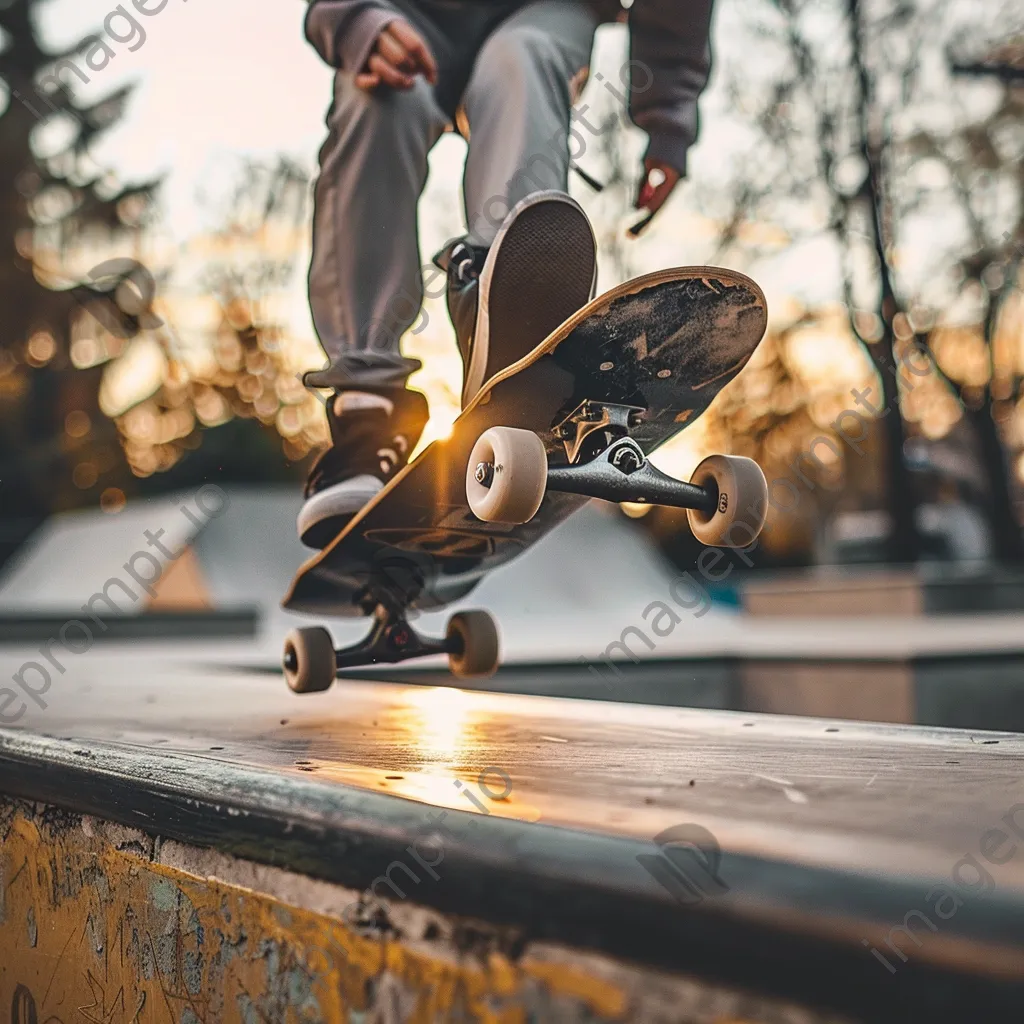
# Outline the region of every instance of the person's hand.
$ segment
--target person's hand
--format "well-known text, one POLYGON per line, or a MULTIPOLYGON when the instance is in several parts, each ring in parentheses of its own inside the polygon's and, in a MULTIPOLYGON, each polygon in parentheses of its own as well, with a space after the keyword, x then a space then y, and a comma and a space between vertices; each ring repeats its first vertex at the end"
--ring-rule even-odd
POLYGON ((652 217, 660 210, 680 179, 680 173, 669 165, 661 161, 648 158, 644 161, 645 173, 639 189, 636 205, 637 209, 647 209, 652 217))
POLYGON ((383 85, 396 89, 406 90, 412 87, 416 74, 422 74, 431 85, 437 82, 437 68, 435 60, 425 40, 405 21, 396 20, 389 23, 381 33, 363 71, 355 76, 355 85, 365 90, 371 90, 383 85))

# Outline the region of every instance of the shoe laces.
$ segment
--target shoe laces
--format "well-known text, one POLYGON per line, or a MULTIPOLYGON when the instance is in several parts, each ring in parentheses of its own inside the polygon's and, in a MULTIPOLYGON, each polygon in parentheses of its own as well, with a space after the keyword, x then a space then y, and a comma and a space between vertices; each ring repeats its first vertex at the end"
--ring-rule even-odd
POLYGON ((398 463, 408 455, 408 440, 403 434, 396 434, 391 440, 390 445, 379 449, 376 454, 379 461, 381 472, 386 476, 393 472, 398 463))
POLYGON ((476 250, 466 242, 460 241, 452 248, 450 256, 450 266, 458 283, 464 285, 479 278, 482 268, 483 259, 481 259, 482 252, 476 250))

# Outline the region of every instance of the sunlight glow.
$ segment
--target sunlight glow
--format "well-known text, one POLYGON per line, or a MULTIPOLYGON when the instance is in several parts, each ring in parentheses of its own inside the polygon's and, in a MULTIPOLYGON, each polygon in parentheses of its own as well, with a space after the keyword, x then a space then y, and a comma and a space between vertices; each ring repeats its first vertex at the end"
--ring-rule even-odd
POLYGON ((415 741, 421 752, 431 758, 449 758, 458 753, 466 738, 468 718, 473 702, 472 696, 464 691, 450 687, 418 688, 409 689, 405 695, 413 719, 410 724, 415 736, 415 741))
POLYGON ((651 512, 654 506, 646 503, 628 502, 620 502, 619 506, 622 512, 628 517, 634 519, 642 518, 651 512))
POLYGON ((130 343, 124 354, 108 366, 104 374, 99 396, 100 407, 105 414, 112 417, 120 415, 154 393, 159 388, 167 373, 167 361, 159 344, 149 335, 141 335, 130 343))

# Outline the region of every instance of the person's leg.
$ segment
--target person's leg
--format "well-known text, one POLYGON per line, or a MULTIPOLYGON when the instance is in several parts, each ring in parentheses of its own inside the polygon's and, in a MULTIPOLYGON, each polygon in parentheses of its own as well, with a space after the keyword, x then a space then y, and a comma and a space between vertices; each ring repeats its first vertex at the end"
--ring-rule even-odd
POLYGON ((322 547, 334 537, 346 521, 382 488, 386 480, 406 462, 428 419, 425 396, 406 388, 407 377, 419 367, 419 361, 401 356, 400 339, 419 314, 423 293, 417 232, 417 206, 428 172, 427 154, 449 123, 428 83, 419 77, 409 91, 357 89, 352 74, 340 71, 335 78, 334 102, 328 115, 329 134, 320 154, 320 174, 316 185, 309 293, 314 325, 329 362, 322 370, 305 374, 306 385, 335 389, 327 407, 332 446, 322 453, 310 472, 297 525, 301 539, 311 547, 322 547))
POLYGON ((535 0, 505 20, 493 31, 478 54, 462 99, 470 139, 464 186, 469 241, 482 246, 490 245, 510 210, 527 195, 546 189, 566 191, 569 167, 570 110, 574 91, 587 74, 597 17, 589 3, 572 0, 535 0))
POLYGON ((464 183, 468 236, 452 243, 440 256, 449 267, 448 306, 464 358, 463 406, 469 403, 488 378, 524 356, 590 299, 596 279, 596 241, 584 211, 566 194, 569 164, 568 141, 573 93, 585 78, 597 19, 591 5, 573 0, 535 0, 497 24, 478 52, 463 95, 457 123, 470 141, 464 183))
POLYGON ((320 172, 315 191, 312 258, 309 276, 309 293, 314 325, 330 364, 322 370, 307 375, 307 383, 317 387, 402 386, 419 362, 400 356, 399 340, 419 314, 423 293, 417 232, 417 204, 428 174, 428 153, 449 121, 439 107, 430 86, 420 77, 409 91, 382 89, 369 93, 355 87, 352 74, 340 72, 336 75, 334 102, 328 116, 329 134, 320 154, 320 172))

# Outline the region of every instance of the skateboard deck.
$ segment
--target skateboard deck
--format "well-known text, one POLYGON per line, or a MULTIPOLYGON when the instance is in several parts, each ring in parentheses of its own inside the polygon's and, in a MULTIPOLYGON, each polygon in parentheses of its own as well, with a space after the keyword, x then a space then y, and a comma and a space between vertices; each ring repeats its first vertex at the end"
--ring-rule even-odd
POLYGON ((714 267, 688 267, 661 271, 636 278, 601 295, 579 310, 525 357, 491 378, 456 420, 449 438, 429 444, 320 552, 301 566, 282 604, 289 610, 345 617, 365 617, 381 593, 407 609, 439 608, 465 595, 486 574, 513 559, 591 499, 579 494, 549 490, 534 518, 520 525, 483 522, 471 512, 466 495, 466 466, 474 445, 482 432, 496 425, 528 429, 540 435, 551 467, 569 465, 568 449, 556 427, 584 402, 612 403, 644 409, 631 434, 647 455, 697 419, 747 362, 765 333, 767 321, 765 298, 756 283, 739 273, 714 267))

